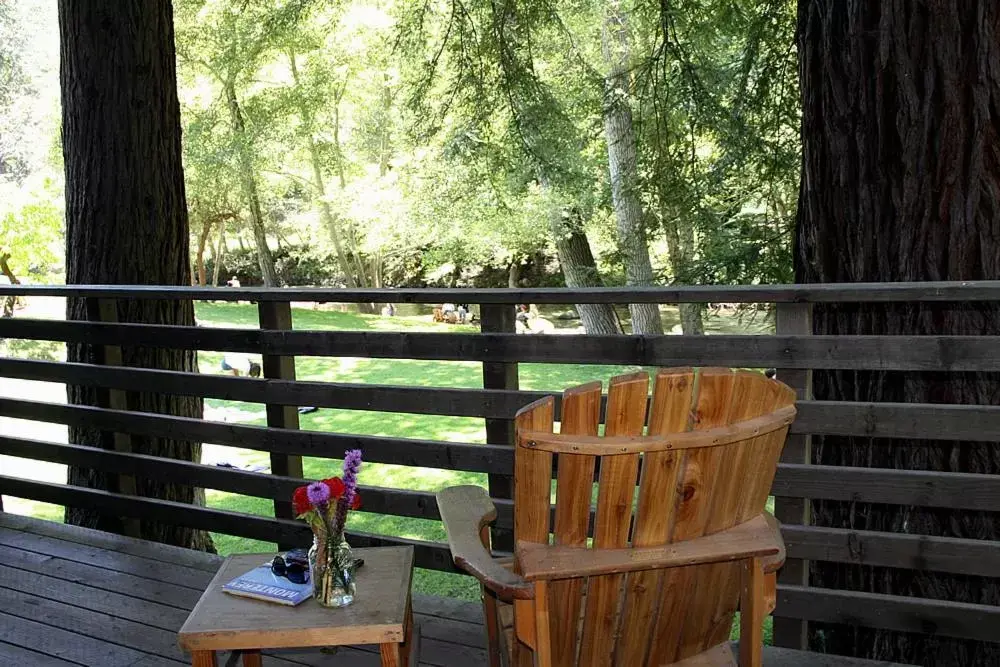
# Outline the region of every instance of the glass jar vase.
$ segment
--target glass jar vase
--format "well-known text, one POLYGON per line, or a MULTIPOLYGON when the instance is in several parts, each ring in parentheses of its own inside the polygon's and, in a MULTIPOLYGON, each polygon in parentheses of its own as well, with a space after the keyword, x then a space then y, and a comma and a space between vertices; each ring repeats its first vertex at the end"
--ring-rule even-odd
POLYGON ((313 596, 319 605, 330 607, 343 607, 352 604, 356 593, 355 574, 355 559, 351 548, 341 532, 335 535, 314 533, 314 540, 309 552, 310 575, 313 586, 313 596))

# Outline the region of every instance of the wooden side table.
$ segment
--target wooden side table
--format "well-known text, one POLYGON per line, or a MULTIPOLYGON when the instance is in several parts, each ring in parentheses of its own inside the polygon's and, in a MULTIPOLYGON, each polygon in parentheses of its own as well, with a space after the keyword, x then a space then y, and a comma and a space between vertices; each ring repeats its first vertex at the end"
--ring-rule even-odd
POLYGON ((248 554, 231 556, 226 559, 179 632, 179 644, 191 652, 193 667, 216 667, 216 651, 242 650, 243 667, 261 667, 261 649, 322 647, 358 644, 379 644, 383 667, 404 667, 417 662, 410 594, 413 560, 413 547, 383 547, 354 550, 366 563, 356 572, 357 594, 354 604, 341 608, 323 608, 311 599, 293 607, 226 594, 221 587, 232 579, 269 561, 275 554, 248 554))

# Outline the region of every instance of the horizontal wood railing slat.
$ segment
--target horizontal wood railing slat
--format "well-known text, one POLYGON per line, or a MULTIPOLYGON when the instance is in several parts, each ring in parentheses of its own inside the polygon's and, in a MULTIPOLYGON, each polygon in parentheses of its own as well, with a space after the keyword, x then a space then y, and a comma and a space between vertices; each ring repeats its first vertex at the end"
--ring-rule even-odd
POLYGON ((1000 476, 985 474, 938 472, 797 464, 780 464, 770 493, 777 497, 810 498, 976 510, 983 511, 1000 511, 1000 476))
POLYGON ((127 432, 131 434, 160 436, 166 431, 176 438, 262 451, 339 459, 347 449, 363 449, 367 461, 374 462, 475 472, 508 472, 512 467, 513 455, 509 448, 480 444, 309 431, 273 428, 147 413, 111 410, 86 406, 20 400, 0 397, 0 416, 77 426, 90 426, 102 430, 127 432))
POLYGON ((777 592, 777 605, 774 616, 821 622, 838 623, 948 637, 1000 642, 1000 607, 976 604, 801 586, 779 585, 777 592))
POLYGON ((0 320, 0 337, 123 346, 138 342, 151 347, 263 353, 270 355, 347 357, 465 361, 592 364, 632 364, 646 366, 683 366, 778 367, 788 369, 851 369, 946 371, 1000 371, 1000 336, 851 336, 785 335, 637 336, 603 336, 575 335, 569 341, 561 336, 526 336, 504 333, 485 334, 275 330, 106 323, 5 318, 0 320))
POLYGON ((1000 570, 1000 542, 985 540, 855 530, 810 526, 784 525, 782 529, 788 557, 825 561, 992 577, 1000 570))
MULTIPOLYGON (((454 416, 503 418, 513 414, 526 404, 525 398, 533 393, 503 390, 437 388, 274 380, 144 369, 96 366, 76 363, 13 359, 0 356, 0 377, 83 385, 132 391, 155 391, 166 394, 201 396, 207 398, 300 406, 305 405, 330 408, 454 416)), ((547 395, 536 391, 538 397, 547 395)))
MULTIPOLYGON (((118 515, 150 517, 173 524, 272 542, 288 542, 306 545, 312 540, 311 530, 304 522, 278 519, 242 513, 196 506, 177 502, 124 495, 81 487, 28 480, 0 475, 0 494, 62 505, 79 505, 118 515)), ((447 544, 348 531, 348 538, 352 546, 412 545, 415 550, 416 566, 454 572, 447 544)))
POLYGON ((911 439, 986 442, 1000 441, 1000 406, 984 405, 954 405, 906 403, 878 403, 823 401, 797 401, 798 414, 790 429, 792 433, 911 439))
POLYGON ((284 301, 350 303, 469 303, 514 304, 525 303, 549 304, 600 303, 761 303, 950 302, 1000 301, 1000 281, 940 281, 935 282, 861 283, 684 286, 659 287, 483 289, 473 288, 445 289, 427 288, 378 289, 302 288, 230 288, 163 286, 75 285, 0 285, 0 295, 153 299, 184 299, 218 301, 284 301))

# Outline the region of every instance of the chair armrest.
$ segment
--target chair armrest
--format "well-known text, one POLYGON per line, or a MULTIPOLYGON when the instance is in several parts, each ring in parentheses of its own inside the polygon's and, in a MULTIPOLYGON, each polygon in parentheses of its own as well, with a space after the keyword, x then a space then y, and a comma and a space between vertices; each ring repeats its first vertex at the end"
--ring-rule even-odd
POLYGON ((772 514, 765 511, 763 515, 774 536, 774 541, 779 547, 778 553, 768 556, 762 557, 764 573, 769 574, 777 572, 784 564, 786 559, 786 549, 780 530, 780 524, 772 514))
POLYGON ((568 578, 619 573, 741 560, 753 556, 763 561, 780 556, 784 550, 779 533, 763 514, 748 521, 729 529, 707 536, 660 546, 607 549, 586 549, 581 547, 559 546, 521 542, 516 545, 516 556, 524 577, 530 581, 568 578))
POLYGON ((445 527, 453 560, 456 566, 474 576, 485 586, 496 593, 502 600, 534 598, 534 588, 531 583, 505 567, 502 561, 494 558, 484 545, 480 537, 481 530, 496 518, 496 509, 483 487, 471 486, 449 487, 436 494, 438 509, 445 527))

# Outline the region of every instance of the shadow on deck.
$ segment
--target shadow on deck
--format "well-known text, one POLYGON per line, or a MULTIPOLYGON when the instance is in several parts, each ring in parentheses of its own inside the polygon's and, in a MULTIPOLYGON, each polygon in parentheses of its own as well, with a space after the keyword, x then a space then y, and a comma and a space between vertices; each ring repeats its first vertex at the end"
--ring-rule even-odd
MULTIPOLYGON (((0 664, 27 667, 79 665, 113 667, 178 667, 189 663, 189 658, 178 646, 176 633, 222 561, 212 555, 0 512, 0 664)), ((420 665, 447 667, 475 667, 488 665, 480 605, 446 598, 414 597, 415 619, 421 629, 420 665)), ((300 665, 343 667, 374 667, 380 664, 377 645, 339 648, 332 655, 320 652, 283 652, 265 657, 264 665, 289 667, 300 665)), ((770 648, 765 654, 765 665, 777 667, 874 667, 887 664, 770 648)))

